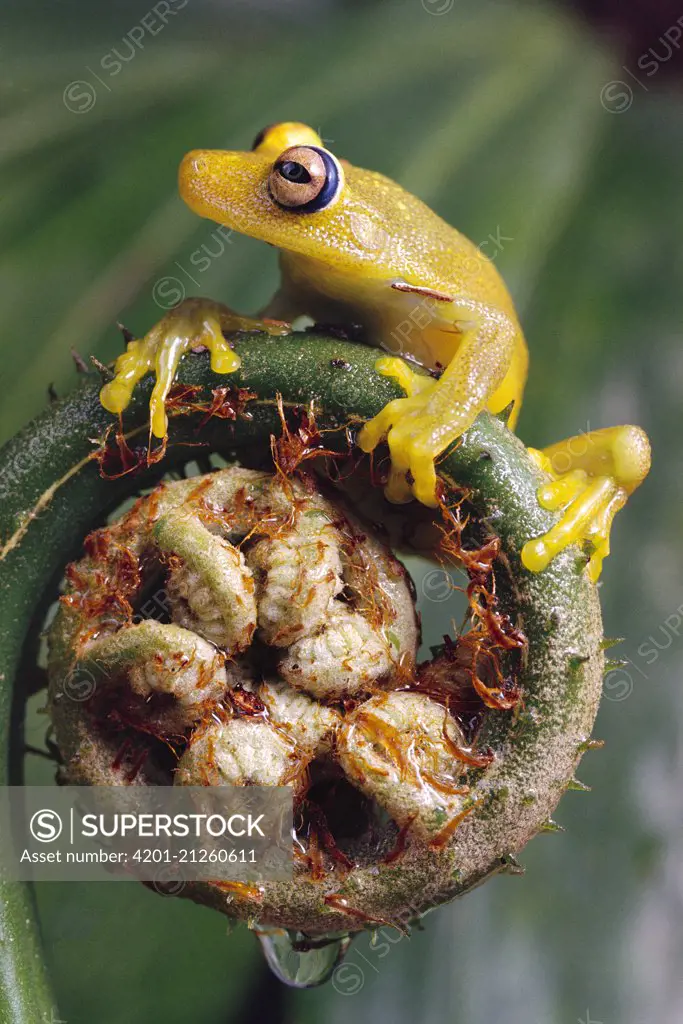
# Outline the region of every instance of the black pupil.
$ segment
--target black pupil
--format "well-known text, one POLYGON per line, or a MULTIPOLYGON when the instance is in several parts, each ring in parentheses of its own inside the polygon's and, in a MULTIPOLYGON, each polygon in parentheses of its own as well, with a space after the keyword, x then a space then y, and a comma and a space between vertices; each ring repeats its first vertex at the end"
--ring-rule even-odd
POLYGON ((303 165, 294 161, 285 161, 280 165, 279 170, 281 176, 290 182, 298 184, 308 184, 311 180, 311 176, 303 165))

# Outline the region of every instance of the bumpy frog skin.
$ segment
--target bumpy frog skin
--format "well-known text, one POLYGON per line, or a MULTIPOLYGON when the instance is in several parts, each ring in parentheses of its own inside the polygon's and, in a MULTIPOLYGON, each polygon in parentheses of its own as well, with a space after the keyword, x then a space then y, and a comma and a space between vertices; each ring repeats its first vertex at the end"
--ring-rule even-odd
MULTIPOLYGON (((131 341, 117 361, 115 379, 102 389, 102 403, 114 414, 125 409, 137 381, 151 369, 158 378, 151 401, 151 430, 162 438, 168 429, 164 403, 182 353, 201 345, 210 349, 214 371, 228 374, 240 365, 222 332, 259 329, 282 335, 297 316, 308 315, 321 323, 360 324, 369 342, 392 354, 377 359, 376 371, 397 378, 407 395, 391 402, 360 432, 359 445, 368 453, 386 439, 392 456, 386 496, 396 503, 416 498, 429 507, 437 504, 436 459, 469 427, 484 408, 496 414, 509 409, 508 424, 513 429, 519 414, 528 365, 527 347, 509 293, 493 264, 479 249, 411 194, 379 173, 358 168, 332 155, 312 128, 292 122, 271 126, 259 134, 251 152, 196 150, 184 156, 179 173, 180 194, 194 212, 280 249, 281 286, 259 320, 242 317, 217 302, 189 298, 168 314, 144 339, 131 341), (434 378, 413 373, 405 359, 435 371, 434 378)), ((538 497, 544 508, 564 510, 561 522, 546 535, 528 542, 522 550, 522 561, 532 572, 545 569, 553 557, 571 543, 586 543, 591 553, 588 571, 595 581, 608 552, 612 519, 650 470, 648 437, 637 427, 620 425, 571 438, 533 455, 549 476, 538 497)))

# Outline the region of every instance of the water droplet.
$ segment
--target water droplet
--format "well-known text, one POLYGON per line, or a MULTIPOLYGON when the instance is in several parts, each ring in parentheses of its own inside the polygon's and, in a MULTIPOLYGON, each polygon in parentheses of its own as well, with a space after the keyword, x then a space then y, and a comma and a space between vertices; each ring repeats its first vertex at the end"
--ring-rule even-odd
POLYGON ((314 948, 304 949, 297 948, 296 933, 290 933, 283 929, 268 929, 260 930, 256 927, 255 932, 261 944, 262 950, 269 966, 278 979, 288 986, 298 988, 310 988, 321 984, 329 979, 337 965, 342 961, 351 942, 351 936, 347 935, 337 936, 327 941, 323 938, 317 940, 320 944, 314 948))

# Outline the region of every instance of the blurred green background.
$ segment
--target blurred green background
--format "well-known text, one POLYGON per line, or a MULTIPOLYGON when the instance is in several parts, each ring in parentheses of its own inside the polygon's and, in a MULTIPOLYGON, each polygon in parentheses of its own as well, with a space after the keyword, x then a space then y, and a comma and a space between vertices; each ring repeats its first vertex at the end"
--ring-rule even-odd
MULTIPOLYGON (((409 941, 391 933, 354 945, 336 985, 309 992, 288 991, 271 979, 246 928, 227 933, 219 915, 128 885, 43 885, 37 893, 47 955, 67 1024, 229 1024, 234 1021, 474 1024, 672 1024, 683 1020, 683 877, 681 641, 683 613, 681 498, 683 215, 683 110, 663 38, 677 17, 659 8, 649 38, 632 38, 629 51, 553 4, 449 0, 340 3, 177 0, 168 4, 4 3, 0 57, 0 440, 6 439, 44 405, 50 382, 60 395, 75 384, 69 348, 110 361, 122 347, 116 320, 141 334, 159 317, 173 292, 217 297, 247 313, 264 303, 276 285, 276 254, 263 245, 236 236, 226 243, 211 223, 195 218, 176 197, 175 172, 182 153, 193 147, 247 148, 261 126, 284 118, 311 122, 339 155, 397 178, 494 256, 516 298, 533 357, 519 433, 537 447, 585 429, 631 421, 645 426, 655 449, 652 475, 617 520, 601 589, 607 634, 626 637, 618 652, 629 664, 608 677, 596 732, 607 748, 588 755, 579 774, 594 792, 566 796, 557 815, 567 832, 535 840, 524 854, 525 878, 498 878, 456 904, 433 913, 409 941)), ((42 745, 47 725, 39 698, 30 705, 27 742, 42 745)), ((433 636, 448 625, 448 609, 423 600, 425 623, 433 636)), ((26 771, 32 784, 51 780, 50 764, 29 756, 26 771)))

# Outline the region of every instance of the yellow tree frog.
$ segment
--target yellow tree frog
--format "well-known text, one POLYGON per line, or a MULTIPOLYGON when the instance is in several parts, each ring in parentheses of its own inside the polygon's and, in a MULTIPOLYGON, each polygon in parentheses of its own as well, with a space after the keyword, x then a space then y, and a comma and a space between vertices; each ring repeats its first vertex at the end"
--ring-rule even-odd
MULTIPOLYGON (((281 285, 259 320, 240 316, 218 302, 189 298, 167 314, 143 339, 132 340, 115 364, 115 378, 102 388, 101 403, 114 414, 126 408, 136 382, 151 369, 157 374, 151 402, 151 431, 162 438, 168 429, 164 403, 182 355, 192 347, 207 346, 215 372, 231 373, 240 363, 223 333, 260 329, 276 334, 287 333, 289 321, 305 314, 322 323, 361 324, 368 341, 388 353, 377 359, 376 370, 397 380, 407 396, 392 401, 360 432, 359 445, 368 453, 386 438, 392 461, 385 494, 393 503, 416 499, 431 507, 437 503, 435 461, 472 423, 481 410, 509 411, 509 427, 514 428, 520 409, 528 362, 527 348, 510 295, 493 263, 471 242, 410 193, 379 173, 358 168, 334 156, 310 127, 289 121, 261 131, 250 152, 197 150, 185 155, 179 170, 180 194, 193 212, 275 246, 280 250, 281 285), (412 372, 410 362, 435 371, 434 377, 412 372)), ((529 541, 522 550, 523 563, 532 571, 542 571, 559 551, 574 542, 589 544, 589 573, 596 580, 608 549, 612 518, 650 469, 648 437, 638 427, 622 426, 594 431, 531 454, 549 476, 538 497, 543 507, 564 511, 559 522, 546 535, 529 541)))

